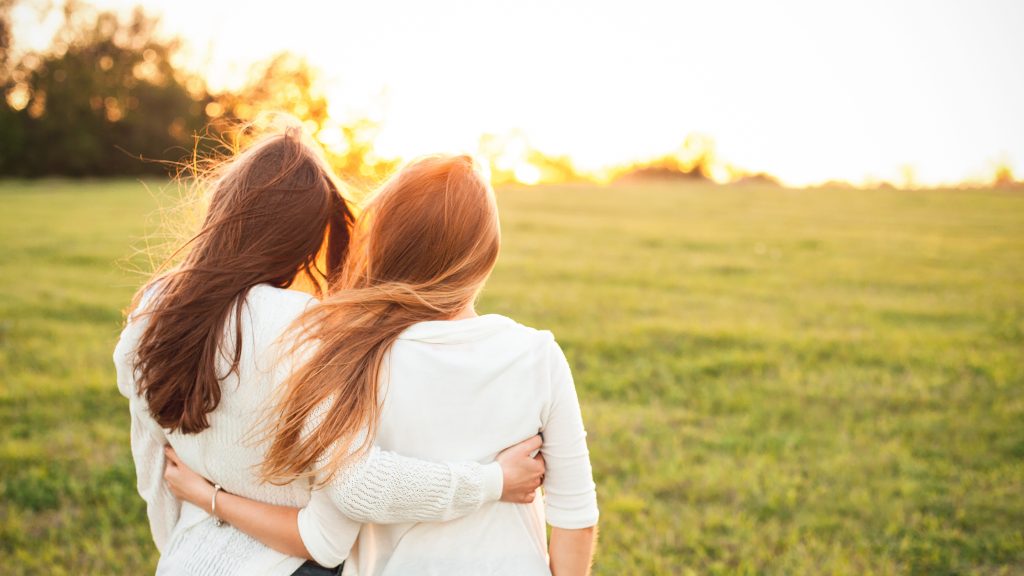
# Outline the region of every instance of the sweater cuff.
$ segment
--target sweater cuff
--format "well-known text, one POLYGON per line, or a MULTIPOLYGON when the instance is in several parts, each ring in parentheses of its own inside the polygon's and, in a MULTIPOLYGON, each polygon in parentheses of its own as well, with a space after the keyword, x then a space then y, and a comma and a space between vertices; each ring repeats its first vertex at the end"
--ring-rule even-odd
POLYGON ((483 467, 482 503, 487 503, 500 500, 503 489, 503 472, 501 466, 498 462, 494 462, 483 467))
POLYGON ((347 558, 347 551, 336 550, 319 525, 314 511, 308 506, 299 510, 297 517, 298 532, 303 543, 312 560, 325 567, 333 567, 342 563, 347 558))

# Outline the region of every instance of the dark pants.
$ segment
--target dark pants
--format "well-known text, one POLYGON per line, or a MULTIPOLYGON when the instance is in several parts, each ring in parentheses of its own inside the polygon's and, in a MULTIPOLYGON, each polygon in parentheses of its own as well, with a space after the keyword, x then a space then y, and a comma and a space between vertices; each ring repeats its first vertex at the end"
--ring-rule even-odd
POLYGON ((336 576, 341 574, 344 564, 338 566, 338 567, 329 569, 321 566, 312 561, 307 561, 295 571, 291 576, 336 576))

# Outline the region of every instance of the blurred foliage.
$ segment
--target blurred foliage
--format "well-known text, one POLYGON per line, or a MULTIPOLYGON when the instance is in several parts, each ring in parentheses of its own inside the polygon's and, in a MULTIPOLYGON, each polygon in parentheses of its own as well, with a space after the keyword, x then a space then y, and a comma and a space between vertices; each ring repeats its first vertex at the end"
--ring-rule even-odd
MULTIPOLYGON (((47 50, 18 52, 10 15, 18 0, 0 0, 0 85, 4 98, 0 105, 0 176, 167 174, 188 165, 196 158, 231 154, 281 114, 302 123, 306 132, 322 144, 331 166, 345 179, 364 188, 382 180, 396 168, 399 160, 378 155, 374 145, 381 125, 369 117, 340 120, 330 115, 329 102, 318 70, 302 57, 286 52, 254 65, 241 88, 216 92, 209 90, 205 79, 177 65, 181 40, 158 35, 158 21, 138 8, 125 17, 72 0, 62 4, 63 23, 47 50)), ((619 166, 604 174, 582 173, 567 156, 552 156, 534 148, 522 132, 482 135, 476 153, 490 165, 493 183, 512 183, 605 181, 632 174, 640 178, 684 177, 710 178, 716 161, 709 137, 689 137, 676 153, 644 164, 619 166)), ((36 7, 40 18, 55 9, 47 3, 36 7)))
MULTIPOLYGON (((267 112, 282 113, 302 122, 307 132, 325 144, 328 159, 339 173, 351 180, 375 182, 395 168, 396 161, 377 157, 372 148, 378 125, 367 118, 343 124, 329 117, 327 100, 317 71, 303 58, 285 52, 253 67, 248 81, 237 91, 210 92, 204 79, 175 65, 181 41, 158 35, 158 21, 137 8, 126 17, 69 1, 61 9, 63 21, 47 50, 16 52, 17 38, 12 36, 11 12, 18 0, 0 0, 0 85, 4 98, 0 105, 0 175, 36 177, 46 175, 88 176, 92 175, 167 174, 196 157, 230 153, 245 142, 267 112)), ((40 18, 54 8, 43 5, 38 7, 40 18)))
MULTIPOLYGON (((13 6, 13 0, 0 0, 0 74, 4 74, 7 68, 7 62, 12 39, 11 23, 9 15, 10 11, 13 6)), ((0 76, 0 78, 5 78, 5 76, 0 76)))
POLYGON ((157 40, 154 35, 156 21, 137 9, 125 19, 111 12, 98 12, 70 2, 63 9, 64 20, 47 52, 28 52, 6 63, 4 82, 5 106, 0 107, 0 173, 21 176, 59 174, 72 176, 166 172, 164 165, 139 160, 179 159, 190 151, 191 135, 205 124, 203 109, 207 98, 200 84, 180 72, 171 64, 178 42, 157 40))
POLYGON ((328 160, 337 172, 349 180, 364 184, 380 181, 396 168, 397 160, 380 158, 375 154, 373 144, 379 125, 370 119, 360 118, 344 124, 330 117, 327 98, 318 71, 302 57, 285 52, 253 67, 247 83, 237 91, 226 91, 215 95, 205 109, 210 118, 210 131, 233 146, 244 144, 249 135, 258 133, 258 128, 265 119, 273 120, 273 115, 282 114, 302 122, 304 131, 323 144, 328 160))
POLYGON ((778 184, 777 180, 765 173, 752 173, 732 165, 722 160, 717 153, 714 139, 708 135, 696 133, 688 135, 677 149, 665 155, 641 162, 615 167, 610 174, 612 180, 634 181, 688 179, 699 180, 713 180, 721 183, 730 182, 753 181, 762 184, 778 184))
POLYGON ((506 134, 484 134, 480 137, 478 145, 478 154, 490 164, 492 181, 497 184, 517 182, 531 184, 538 182, 582 182, 590 179, 576 168, 569 157, 548 155, 533 147, 526 135, 520 131, 515 130, 506 134))

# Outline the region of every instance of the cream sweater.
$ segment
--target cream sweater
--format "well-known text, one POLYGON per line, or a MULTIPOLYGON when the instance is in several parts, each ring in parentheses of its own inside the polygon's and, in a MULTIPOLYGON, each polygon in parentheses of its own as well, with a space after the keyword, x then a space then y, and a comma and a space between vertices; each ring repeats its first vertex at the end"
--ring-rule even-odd
MULTIPOLYGON (((145 400, 139 396, 134 366, 137 346, 147 322, 145 313, 146 299, 129 321, 114 351, 119 391, 129 399, 131 418, 131 447, 136 466, 139 494, 145 499, 153 538, 162 555, 156 573, 204 576, 234 575, 290 575, 304 560, 279 554, 230 526, 216 527, 212 518, 199 508, 176 501, 162 480, 164 444, 171 444, 189 467, 230 492, 267 503, 301 507, 311 502, 308 482, 277 486, 259 482, 258 470, 267 446, 254 437, 274 390, 289 373, 289 363, 281 359, 280 336, 315 299, 303 293, 261 285, 250 290, 242 314, 242 352, 239 372, 223 379, 221 403, 209 416, 211 427, 198 434, 186 435, 163 430, 149 414, 145 400)), ((343 541, 354 541, 360 522, 394 522, 446 520, 465 515, 500 497, 503 482, 499 464, 482 465, 472 461, 457 464, 428 462, 374 449, 365 459, 349 468, 325 489, 318 491, 314 501, 323 502, 317 511, 321 520, 346 528, 333 536, 343 541)), ((225 332, 234 335, 234 315, 225 332)))
POLYGON ((390 351, 384 376, 385 399, 376 441, 381 448, 427 459, 456 458, 489 463, 501 449, 541 432, 547 469, 543 496, 530 505, 489 502, 468 516, 441 523, 367 524, 361 528, 355 551, 349 556, 351 523, 332 523, 327 499, 316 497, 300 515, 300 532, 308 550, 323 564, 334 564, 346 556, 345 575, 527 576, 549 574, 545 524, 570 529, 594 526, 598 519, 598 508, 581 411, 567 361, 550 332, 534 330, 497 314, 462 320, 426 322, 412 326, 401 335, 390 351))

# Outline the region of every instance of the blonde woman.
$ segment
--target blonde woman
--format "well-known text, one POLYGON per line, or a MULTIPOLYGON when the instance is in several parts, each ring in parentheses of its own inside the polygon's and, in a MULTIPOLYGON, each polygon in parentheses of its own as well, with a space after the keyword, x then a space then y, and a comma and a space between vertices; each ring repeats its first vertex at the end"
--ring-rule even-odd
MULTIPOLYGON (((183 264, 151 281, 140 293, 114 354, 119 390, 128 398, 132 418, 131 441, 140 494, 146 500, 152 535, 161 555, 157 573, 201 575, 313 574, 327 571, 304 561, 311 556, 298 538, 267 541, 276 551, 239 530, 246 525, 223 526, 201 506, 181 505, 163 484, 164 444, 174 446, 180 459, 232 492, 268 503, 301 507, 310 501, 309 482, 266 484, 257 475, 269 446, 253 437, 274 392, 291 371, 280 340, 294 320, 317 303, 314 295, 288 289, 299 278, 312 288, 337 275, 348 247, 352 215, 315 146, 303 141, 297 129, 264 138, 211 173, 211 205, 201 230, 184 248, 183 264), (323 255, 327 270, 317 269, 318 255, 323 255)), ((503 457, 504 469, 472 462, 445 464, 416 460, 373 449, 347 456, 346 471, 317 494, 332 504, 324 509, 327 519, 344 514, 362 521, 446 520, 475 511, 484 503, 497 500, 500 494, 515 501, 528 501, 526 493, 539 483, 540 465, 527 454, 539 444, 537 440, 503 457)), ((297 525, 296 515, 290 507, 272 521, 297 525)))
MULTIPOLYGON (((492 190, 468 157, 432 157, 411 164, 384 185, 368 204, 359 224, 341 288, 304 316, 304 343, 315 344, 316 352, 287 382, 277 408, 278 420, 263 472, 269 479, 290 480, 314 477, 320 483, 332 481, 353 454, 363 453, 370 446, 360 430, 373 429, 380 447, 427 459, 452 456, 482 463, 490 462, 504 445, 537 433, 544 434, 544 498, 531 504, 489 503, 462 518, 442 523, 368 524, 359 528, 357 544, 352 521, 336 521, 315 498, 302 514, 309 521, 276 527, 283 534, 297 531, 311 555, 324 565, 347 559, 344 573, 366 575, 433 574, 581 575, 589 572, 598 515, 595 490, 580 408, 568 364, 550 332, 531 329, 500 315, 478 316, 473 304, 497 261, 500 239, 497 209, 492 190), (546 543, 545 521, 552 527, 550 544, 546 543)), ((200 504, 218 497, 215 488, 181 464, 171 464, 165 474, 172 489, 183 498, 200 504)), ((243 498, 227 495, 216 506, 223 519, 239 526, 255 521, 268 510, 243 498)))

